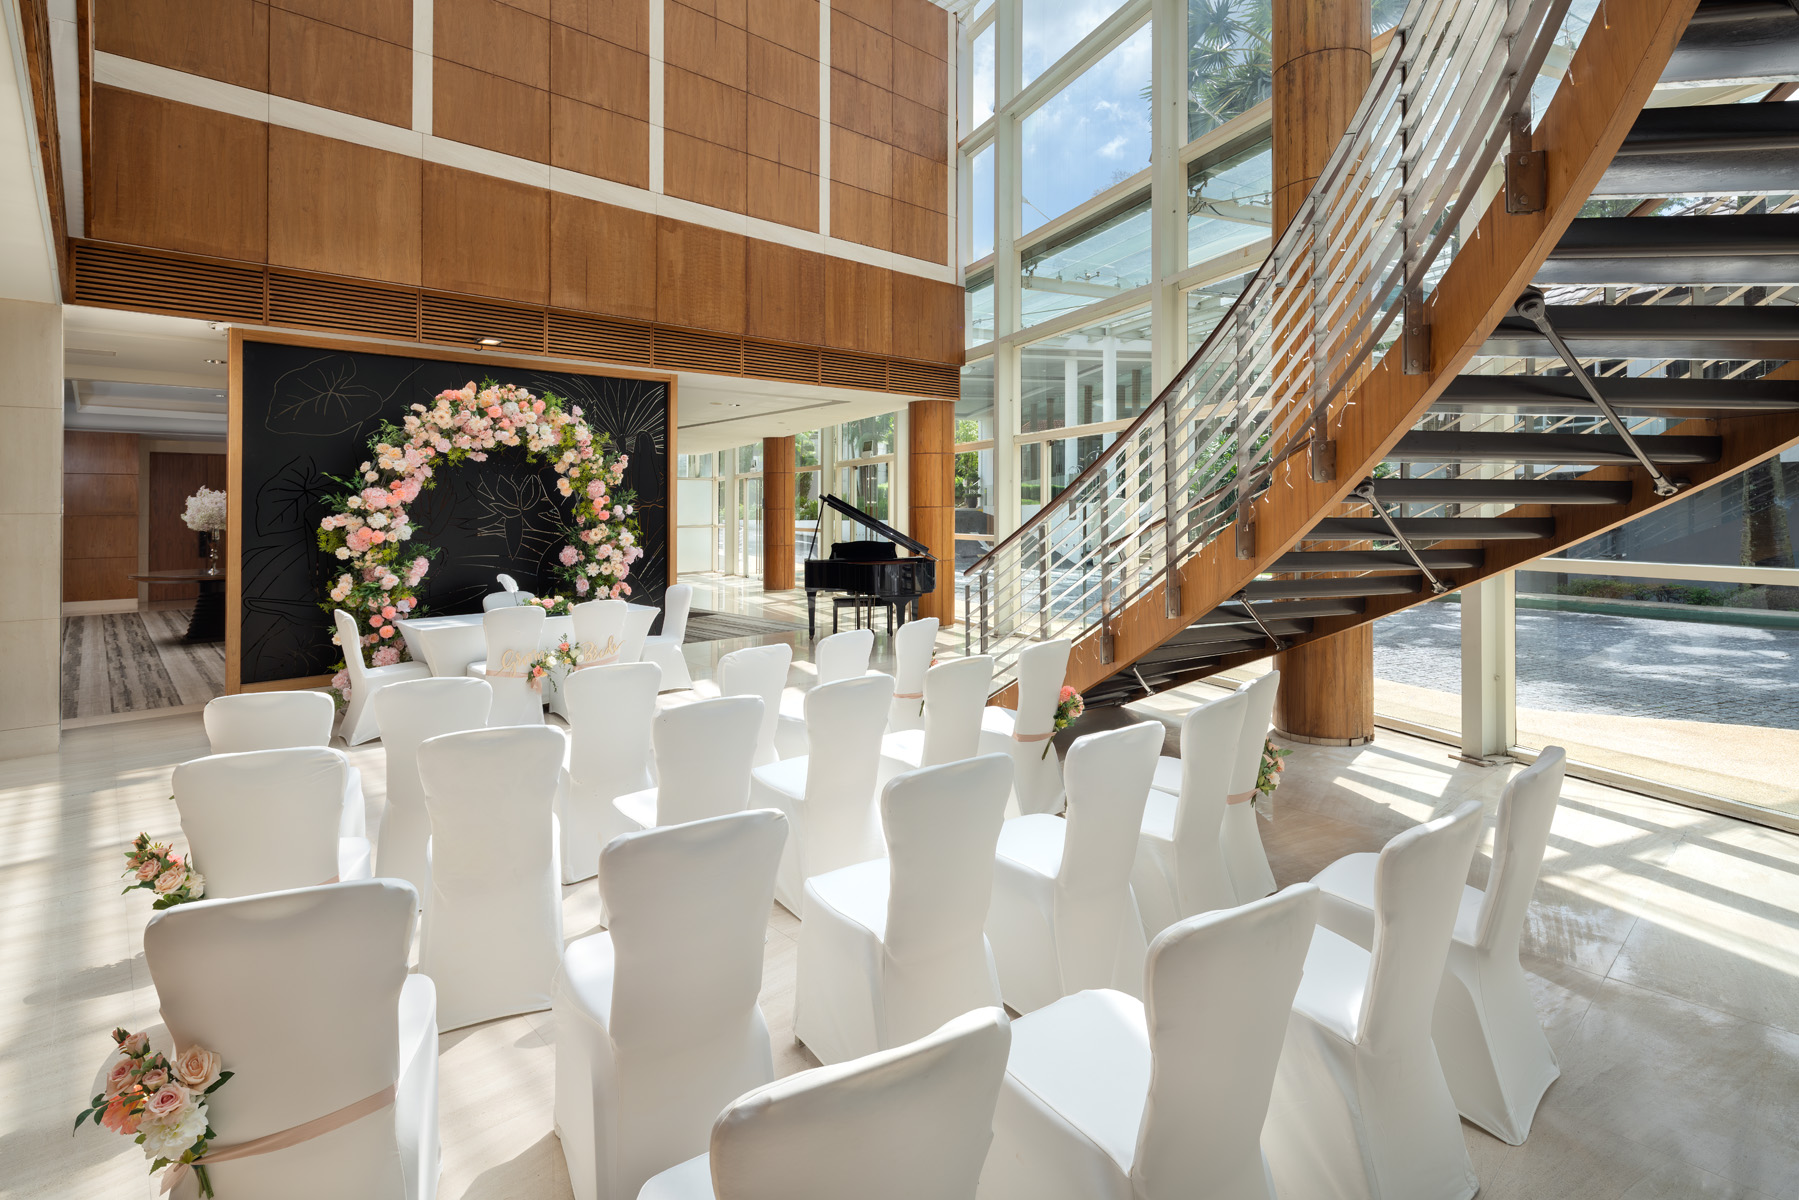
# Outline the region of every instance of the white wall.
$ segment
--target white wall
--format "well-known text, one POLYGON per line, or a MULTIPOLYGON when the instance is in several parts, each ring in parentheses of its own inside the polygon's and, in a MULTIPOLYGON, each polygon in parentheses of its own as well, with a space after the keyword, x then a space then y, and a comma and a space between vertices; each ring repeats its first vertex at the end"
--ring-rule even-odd
POLYGON ((59 729, 59 660, 62 538, 62 319, 59 305, 0 299, 0 481, 0 672, 6 683, 0 690, 0 758, 52 752, 57 748, 59 729))

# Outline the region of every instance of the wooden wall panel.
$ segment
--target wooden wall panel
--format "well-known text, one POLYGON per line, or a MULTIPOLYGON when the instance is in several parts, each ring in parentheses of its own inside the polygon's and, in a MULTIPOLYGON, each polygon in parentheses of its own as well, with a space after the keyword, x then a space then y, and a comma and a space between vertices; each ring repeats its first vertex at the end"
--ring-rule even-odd
POLYGON ((664 125, 667 130, 740 151, 747 149, 747 96, 746 91, 670 65, 665 71, 664 125))
POLYGON ((747 75, 747 92, 815 117, 818 113, 818 65, 815 57, 753 35, 748 38, 747 75))
POLYGON ((547 92, 550 86, 550 20, 501 0, 434 0, 433 52, 440 65, 444 60, 504 77, 528 87, 547 92))
POLYGON ((890 272, 883 268, 832 257, 826 260, 825 285, 826 345, 868 354, 885 355, 892 353, 893 337, 893 295, 890 272))
POLYGON ((892 91, 893 52, 891 35, 865 24, 834 8, 830 29, 832 66, 884 90, 892 91))
POLYGON ((418 159, 272 125, 269 130, 269 192, 268 261, 273 264, 320 272, 417 285, 421 283, 421 211, 422 163, 418 159))
POLYGON ((273 94, 407 128, 411 126, 412 54, 407 47, 276 8, 269 15, 269 90, 273 94))
MULTIPOLYGON (((149 456, 147 555, 151 571, 205 568, 208 560, 199 536, 181 520, 186 498, 203 486, 224 490, 227 485, 227 455, 222 454, 151 452, 149 456)), ((152 603, 195 598, 199 591, 198 583, 150 585, 149 599, 152 603)))
POLYGON ((894 199, 890 205, 891 223, 891 239, 889 247, 897 253, 933 262, 946 262, 948 257, 948 222, 943 212, 917 207, 894 199))
POLYGON ((891 277, 893 325, 891 354, 899 357, 938 362, 961 362, 964 351, 964 290, 959 285, 927 279, 894 271, 891 277))
POLYGON ((667 130, 664 134, 664 190, 668 194, 734 212, 747 212, 748 180, 748 156, 745 152, 667 130))
POLYGON ((948 61, 948 24, 944 10, 929 0, 892 0, 892 20, 891 31, 897 40, 922 51, 941 61, 948 61))
POLYGON ((656 216, 558 193, 551 196, 551 304, 647 321, 657 320, 657 220, 656 216))
POLYGON ((545 304, 549 293, 549 191, 433 163, 423 163, 422 276, 424 287, 545 304))
POLYGON ((898 95, 892 97, 892 144, 911 153, 934 160, 947 162, 949 149, 948 144, 947 119, 942 111, 925 106, 898 95))
POLYGON ((550 97, 551 111, 550 161, 551 165, 640 188, 649 187, 649 124, 552 93, 550 97))
POLYGON ((815 116, 751 95, 748 99, 748 150, 751 155, 815 175, 818 169, 819 121, 815 116))
POLYGON ((763 547, 763 586, 765 591, 787 590, 795 587, 795 486, 796 438, 791 436, 763 439, 763 547))
POLYGON ((663 322, 741 334, 745 331, 745 297, 747 238, 739 234, 666 218, 658 218, 657 319, 663 322))
POLYGON ((747 242, 746 292, 746 334, 754 337, 816 345, 824 343, 825 260, 822 255, 752 238, 747 242))
POLYGON ((831 236, 884 249, 892 248, 892 202, 888 196, 865 191, 833 180, 831 191, 831 236))
POLYGON ((137 434, 64 431, 63 600, 69 602, 136 599, 138 587, 126 577, 138 568, 138 481, 139 459, 137 434))
POLYGON ((550 0, 550 20, 607 39, 619 45, 647 54, 649 49, 648 26, 648 0, 550 0))
POLYGON ((954 623, 955 573, 949 566, 955 562, 954 519, 954 400, 914 400, 908 407, 908 440, 907 453, 909 529, 913 537, 923 542, 943 565, 938 568, 936 589, 919 600, 919 615, 937 617, 944 627, 954 623))
POLYGON ((649 118, 648 55, 625 46, 560 24, 551 24, 549 91, 646 123, 649 118))
POLYGON ((886 142, 892 142, 892 94, 884 89, 866 83, 833 65, 831 88, 831 117, 834 127, 846 129, 886 142))
POLYGON ((257 91, 268 90, 268 6, 260 0, 99 0, 92 8, 94 49, 219 80, 257 91))
POLYGON ((433 66, 433 129, 434 135, 541 162, 550 162, 550 93, 514 80, 440 59, 433 66))
POLYGON ((893 29, 893 0, 832 0, 833 23, 838 16, 847 16, 883 33, 891 33, 893 29))
POLYGON ((740 91, 746 89, 747 35, 744 29, 677 0, 664 0, 664 57, 668 65, 708 77, 740 91))
POLYGON ((818 0, 755 0, 748 11, 747 32, 816 61, 819 48, 818 34, 819 18, 818 0))
POLYGON ((269 0, 271 11, 283 10, 338 26, 347 30, 410 48, 413 35, 412 0, 269 0))
POLYGON ((748 158, 748 215, 807 230, 815 230, 818 225, 818 192, 817 175, 752 156, 748 158))
POLYGON ((89 237, 258 262, 265 261, 268 160, 268 126, 263 123, 133 92, 96 85, 92 90, 92 207, 88 215, 89 237))
POLYGON ((831 160, 833 179, 843 184, 888 198, 894 194, 893 148, 887 143, 864 136, 853 131, 834 127, 831 132, 831 160))

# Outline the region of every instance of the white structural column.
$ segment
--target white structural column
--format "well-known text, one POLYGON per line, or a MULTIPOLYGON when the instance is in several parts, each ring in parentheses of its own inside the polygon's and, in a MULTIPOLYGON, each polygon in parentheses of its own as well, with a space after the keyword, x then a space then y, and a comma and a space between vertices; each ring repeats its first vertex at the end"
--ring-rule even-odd
MULTIPOLYGON (((0 759, 55 751, 60 733, 59 665, 62 537, 62 324, 60 304, 0 299, 0 417, 8 432, 0 453, 0 545, 6 557, 6 587, 0 591, 0 662, 4 662, 6 685, 0 692, 0 759)), ((17 282, 7 274, 0 285, 17 282)))
POLYGON ((649 191, 656 194, 664 194, 664 26, 665 12, 663 0, 648 0, 648 34, 649 50, 648 73, 649 103, 649 191))
POLYGON ((1461 589, 1462 631, 1462 746, 1464 756, 1478 760, 1504 754, 1516 743, 1516 667, 1514 611, 1515 573, 1508 571, 1461 589))
POLYGON ((831 131, 832 127, 831 54, 831 0, 819 0, 818 62, 819 66, 819 146, 818 157, 819 169, 818 230, 821 235, 829 236, 831 225, 831 131))
POLYGON ((413 5, 412 62, 412 130, 429 136, 433 131, 434 79, 434 0, 418 0, 413 5))
POLYGON ((1022 17, 1020 0, 997 0, 995 27, 996 116, 994 134, 994 309, 996 348, 994 356, 995 436, 994 472, 996 532, 1000 539, 1017 529, 1022 520, 1016 442, 1020 422, 1021 382, 1017 347, 996 341, 1021 328, 1020 258, 1017 246, 1021 208, 1021 122, 1009 110, 1022 85, 1022 17))
POLYGON ((1187 186, 1180 153, 1187 140, 1187 0, 1152 0, 1151 159, 1151 342, 1152 387, 1159 393, 1175 376, 1186 359, 1185 317, 1181 294, 1173 280, 1187 265, 1187 186))

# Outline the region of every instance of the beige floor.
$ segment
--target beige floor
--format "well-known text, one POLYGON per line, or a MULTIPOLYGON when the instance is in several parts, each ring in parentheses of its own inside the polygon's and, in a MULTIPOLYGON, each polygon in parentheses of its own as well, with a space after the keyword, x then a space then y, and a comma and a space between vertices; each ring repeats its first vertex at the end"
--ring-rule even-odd
MULTIPOLYGON (((1799 856, 1799 838, 1575 780, 1568 783, 1526 935, 1526 964, 1562 1068, 1525 1147, 1511 1148, 1464 1126, 1484 1198, 1799 1197, 1799 856)), ((66 732, 58 755, 0 763, 0 878, 8 903, 0 933, 0 1195, 27 1197, 150 1196, 139 1151, 108 1133, 68 1134, 113 1025, 150 1026, 157 1018, 140 945, 147 903, 118 893, 119 850, 140 828, 165 839, 179 834, 167 786, 172 765, 206 750, 198 716, 182 715, 66 732)), ((557 1199, 570 1194, 550 1118, 553 1030, 547 1013, 489 1023, 442 1038, 443 1197, 557 1199)), ((1305 878, 1343 852, 1377 848, 1386 837, 1471 796, 1493 804, 1509 772, 1452 763, 1444 746, 1383 731, 1372 747, 1295 749, 1272 823, 1261 826, 1280 882, 1305 878)), ((810 1064, 790 1037, 797 923, 777 910, 770 920, 763 998, 782 1074, 810 1064)), ((695 602, 717 610, 792 615, 789 598, 766 601, 740 583, 707 582, 695 602)), ((566 889, 566 925, 571 938, 593 930, 596 898, 591 884, 566 889)), ((383 767, 378 744, 353 750, 377 817, 383 767)), ((741 641, 690 645, 696 678, 741 641)))

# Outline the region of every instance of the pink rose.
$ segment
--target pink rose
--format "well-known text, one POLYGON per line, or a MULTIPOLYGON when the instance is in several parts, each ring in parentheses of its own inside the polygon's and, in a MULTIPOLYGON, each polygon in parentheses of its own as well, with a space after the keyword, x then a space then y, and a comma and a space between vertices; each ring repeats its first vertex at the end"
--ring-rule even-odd
POLYGON ((395 633, 395 628, 391 625, 385 625, 380 630, 380 637, 385 639, 392 638, 395 633))
POLYGON ((379 628, 383 623, 383 617, 378 613, 369 615, 368 621, 371 627, 379 628))
POLYGON ((153 1092, 161 1088, 169 1082, 169 1073, 167 1069, 159 1067, 145 1072, 137 1080, 138 1085, 147 1092, 153 1092))
POLYGON ((142 1054, 148 1048, 148 1037, 146 1033, 140 1031, 129 1035, 119 1043, 120 1048, 123 1053, 134 1056, 142 1054))
POLYGON ((395 618, 397 614, 396 608, 391 605, 383 607, 381 614, 385 619, 391 620, 395 618))
POLYGON ((178 888, 185 878, 187 873, 185 868, 178 864, 171 867, 158 876, 153 885, 155 892, 159 895, 164 895, 178 888))
POLYGON ((578 594, 585 595, 589 590, 589 586, 588 581, 584 578, 577 578, 575 582, 575 589, 578 594))
POLYGON ((399 652, 397 648, 390 646, 381 648, 374 654, 374 666, 387 666, 396 664, 399 660, 399 652))
POLYGON ((181 1083, 194 1090, 203 1090, 215 1082, 221 1072, 222 1060, 218 1054, 195 1044, 180 1053, 175 1061, 174 1070, 181 1083))
POLYGON ((138 867, 135 873, 135 878, 141 882, 149 881, 155 878, 163 869, 157 858, 151 857, 142 862, 138 867))
POLYGON ((621 506, 615 506, 612 510, 612 518, 615 520, 622 520, 625 514, 625 509, 621 506))
POLYGON ((559 555, 559 560, 563 566, 572 566, 579 560, 579 552, 572 546, 565 546, 561 551, 559 555))
POLYGON ((165 1120, 179 1116, 188 1102, 188 1090, 177 1084, 167 1083, 151 1095, 145 1105, 144 1118, 157 1121, 165 1120))
POLYGON ((119 1094, 130 1080, 135 1061, 129 1058, 122 1058, 107 1072, 105 1086, 105 1095, 109 1098, 119 1094))

